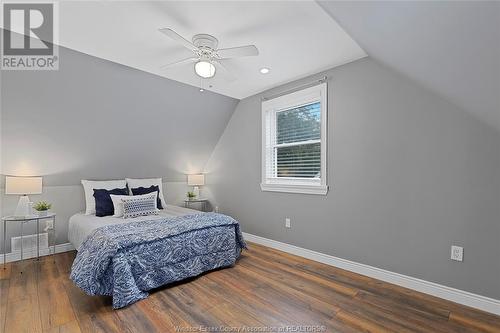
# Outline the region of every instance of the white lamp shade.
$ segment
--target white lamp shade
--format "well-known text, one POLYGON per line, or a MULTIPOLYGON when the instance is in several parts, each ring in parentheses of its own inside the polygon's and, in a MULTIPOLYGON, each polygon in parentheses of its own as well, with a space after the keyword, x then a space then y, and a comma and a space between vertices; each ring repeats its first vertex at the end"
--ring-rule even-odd
POLYGON ((6 176, 5 194, 22 195, 35 194, 42 194, 42 177, 18 177, 6 176))
POLYGON ((188 185, 191 186, 200 186, 205 184, 204 174, 195 174, 193 175, 188 175, 188 185))

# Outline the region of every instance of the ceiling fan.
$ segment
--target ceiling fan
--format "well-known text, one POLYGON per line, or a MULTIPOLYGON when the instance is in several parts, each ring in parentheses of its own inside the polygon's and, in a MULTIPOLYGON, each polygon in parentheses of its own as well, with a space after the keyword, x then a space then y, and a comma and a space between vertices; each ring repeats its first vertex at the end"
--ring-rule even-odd
POLYGON ((220 70, 228 80, 235 80, 236 78, 231 72, 223 63, 224 60, 229 59, 250 56, 255 56, 260 53, 255 45, 250 45, 238 47, 218 49, 218 40, 214 37, 208 34, 195 34, 190 42, 170 28, 163 28, 158 30, 181 44, 193 52, 193 56, 162 66, 163 69, 186 64, 194 63, 194 69, 196 74, 202 78, 210 78, 214 76, 217 70, 220 70))

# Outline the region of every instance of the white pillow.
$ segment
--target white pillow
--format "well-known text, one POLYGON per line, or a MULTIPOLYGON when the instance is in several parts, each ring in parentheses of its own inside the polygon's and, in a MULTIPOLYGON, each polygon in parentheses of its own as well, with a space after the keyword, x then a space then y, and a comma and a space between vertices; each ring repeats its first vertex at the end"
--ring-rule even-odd
POLYGON ((115 195, 111 194, 110 196, 113 204, 114 210, 114 215, 113 213, 112 217, 122 217, 124 212, 123 213, 124 208, 123 201, 122 199, 126 199, 132 197, 128 195, 115 195))
POLYGON ((123 219, 133 218, 141 216, 158 215, 157 200, 158 194, 156 191, 154 192, 142 195, 130 196, 121 199, 123 206, 123 219))
POLYGON ((129 190, 129 194, 132 195, 132 193, 131 189, 133 188, 137 188, 142 187, 146 188, 150 187, 154 185, 159 187, 159 196, 163 210, 166 206, 166 202, 163 195, 162 186, 162 178, 137 179, 134 179, 126 178, 126 180, 129 190))
POLYGON ((118 188, 126 188, 126 180, 114 180, 102 181, 80 180, 84 188, 85 198, 86 204, 86 208, 85 215, 93 215, 96 213, 95 206, 95 199, 93 195, 94 194, 93 189, 103 189, 110 190, 118 188))

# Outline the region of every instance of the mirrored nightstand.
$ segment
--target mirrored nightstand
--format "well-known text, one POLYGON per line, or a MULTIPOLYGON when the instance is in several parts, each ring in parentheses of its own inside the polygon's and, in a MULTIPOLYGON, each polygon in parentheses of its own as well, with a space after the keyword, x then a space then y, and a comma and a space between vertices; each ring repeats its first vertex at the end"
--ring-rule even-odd
POLYGON ((201 204, 201 211, 206 212, 207 212, 208 208, 208 199, 200 198, 196 199, 185 199, 184 202, 184 206, 187 208, 192 208, 192 205, 193 203, 197 203, 201 204))
POLYGON ((23 230, 24 224, 32 222, 36 222, 37 230, 36 234, 37 236, 37 254, 36 258, 39 259, 40 253, 40 240, 39 242, 40 234, 40 221, 46 220, 48 219, 52 220, 53 243, 52 248, 53 249, 52 254, 55 254, 56 238, 56 213, 48 213, 45 215, 34 215, 18 217, 19 216, 8 216, 1 219, 3 223, 3 260, 4 258, 3 265, 5 270, 6 266, 6 254, 7 228, 7 224, 14 223, 20 223, 21 227, 21 260, 23 260, 23 235, 24 237, 23 230))

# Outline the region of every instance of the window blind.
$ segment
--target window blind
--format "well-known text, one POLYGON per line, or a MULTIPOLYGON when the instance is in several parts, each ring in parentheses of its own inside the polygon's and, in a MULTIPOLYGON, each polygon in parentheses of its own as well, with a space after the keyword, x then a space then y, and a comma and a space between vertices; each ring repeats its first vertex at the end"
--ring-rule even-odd
POLYGON ((285 177, 290 178, 319 178, 321 169, 321 107, 319 102, 313 103, 276 112, 275 127, 275 143, 273 149, 273 159, 274 163, 271 164, 270 172, 271 176, 281 178, 285 177))
POLYGON ((277 112, 277 144, 300 142, 311 140, 319 140, 321 135, 320 120, 320 103, 317 102, 312 104, 306 105, 291 109, 277 112))

